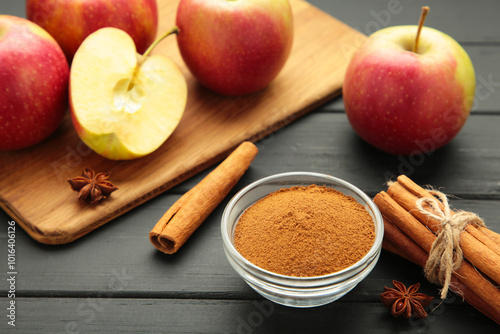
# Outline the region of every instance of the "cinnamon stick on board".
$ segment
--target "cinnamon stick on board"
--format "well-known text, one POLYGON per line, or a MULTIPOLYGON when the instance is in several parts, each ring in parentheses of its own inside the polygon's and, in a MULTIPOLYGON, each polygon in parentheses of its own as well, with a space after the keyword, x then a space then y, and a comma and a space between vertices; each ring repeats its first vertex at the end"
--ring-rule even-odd
POLYGON ((193 233, 228 194, 248 168, 255 157, 258 151, 257 147, 251 142, 243 142, 226 159, 199 183, 176 201, 157 223, 149 234, 150 241, 159 250, 167 254, 173 254, 182 246, 193 233))

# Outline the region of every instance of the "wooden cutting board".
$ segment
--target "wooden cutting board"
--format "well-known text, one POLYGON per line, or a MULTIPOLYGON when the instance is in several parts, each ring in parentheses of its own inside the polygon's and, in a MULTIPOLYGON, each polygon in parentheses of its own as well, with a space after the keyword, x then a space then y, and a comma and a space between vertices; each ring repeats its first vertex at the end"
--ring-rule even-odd
MULTIPOLYGON (((365 40, 365 36, 302 0, 290 0, 294 16, 294 43, 290 57, 282 71, 272 84, 261 92, 248 96, 231 98, 219 96, 201 87, 190 74, 182 61, 174 36, 168 38, 158 45, 154 52, 169 56, 174 59, 181 68, 188 82, 188 102, 183 118, 174 133, 158 150, 147 156, 133 161, 112 161, 95 154, 79 140, 68 116, 54 135, 34 147, 20 151, 0 153, 0 205, 31 236, 39 242, 50 244, 61 244, 71 242, 194 175, 222 159, 240 143, 245 140, 255 141, 278 129, 340 94, 346 67, 352 55, 365 40), (111 180, 121 188, 98 205, 90 206, 77 200, 66 179, 80 175, 84 167, 111 173, 111 180)), ((175 15, 178 1, 159 0, 159 34, 166 31, 175 24, 175 15)))

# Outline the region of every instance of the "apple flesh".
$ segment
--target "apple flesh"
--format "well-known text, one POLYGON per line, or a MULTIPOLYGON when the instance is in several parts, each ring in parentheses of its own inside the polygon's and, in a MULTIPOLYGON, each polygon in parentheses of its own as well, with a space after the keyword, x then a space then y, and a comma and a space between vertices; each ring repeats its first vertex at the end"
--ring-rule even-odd
POLYGON ((261 90, 270 84, 280 72, 289 56, 293 39, 293 19, 291 9, 287 0, 181 0, 178 7, 176 23, 180 31, 177 38, 179 48, 183 59, 192 74, 204 86, 215 92, 229 96, 249 94, 261 90))
POLYGON ((398 26, 383 29, 371 35, 365 44, 353 57, 346 71, 343 92, 346 113, 353 128, 365 141, 383 151, 398 155, 422 154, 436 149, 446 144, 456 136, 466 122, 472 106, 475 90, 475 74, 471 60, 463 48, 451 37, 434 29, 426 27, 422 29, 417 52, 412 51, 418 26, 398 26))
POLYGON ((70 106, 73 123, 77 133, 84 143, 97 153, 109 159, 120 160, 139 158, 154 151, 165 142, 179 123, 185 108, 187 99, 187 85, 183 75, 175 63, 169 58, 159 55, 144 57, 137 53, 132 38, 122 30, 114 28, 102 28, 86 38, 75 55, 70 72, 70 106))
POLYGON ((114 27, 124 30, 133 38, 138 52, 142 54, 155 39, 157 30, 158 20, 157 4, 155 0, 81 0, 77 1, 71 0, 27 0, 26 5, 27 18, 36 23, 49 32, 58 42, 70 61, 80 45, 87 36, 99 29, 105 27, 114 27))
POLYGON ((68 107, 68 85, 69 67, 63 52, 55 40, 45 31, 34 23, 22 18, 0 14, 0 150, 13 150, 25 148, 38 143, 54 132, 59 126, 68 107))

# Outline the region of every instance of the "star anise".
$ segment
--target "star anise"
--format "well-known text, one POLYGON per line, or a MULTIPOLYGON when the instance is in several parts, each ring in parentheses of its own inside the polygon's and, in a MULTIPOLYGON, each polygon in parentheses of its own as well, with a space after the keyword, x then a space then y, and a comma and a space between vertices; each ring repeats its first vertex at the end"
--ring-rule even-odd
POLYGON ((85 167, 81 176, 73 178, 67 179, 71 187, 74 191, 78 191, 78 199, 85 202, 92 204, 96 203, 110 195, 114 191, 118 189, 118 187, 108 181, 110 174, 108 173, 95 173, 92 169, 85 167))
POLYGON ((416 318, 426 318, 427 314, 424 308, 429 305, 433 298, 433 297, 417 292, 420 286, 420 283, 415 284, 406 289, 405 285, 400 282, 394 280, 393 283, 394 288, 384 287, 384 291, 380 296, 381 302, 387 307, 391 309, 391 314, 395 317, 402 315, 406 318, 410 318, 414 313, 416 318))

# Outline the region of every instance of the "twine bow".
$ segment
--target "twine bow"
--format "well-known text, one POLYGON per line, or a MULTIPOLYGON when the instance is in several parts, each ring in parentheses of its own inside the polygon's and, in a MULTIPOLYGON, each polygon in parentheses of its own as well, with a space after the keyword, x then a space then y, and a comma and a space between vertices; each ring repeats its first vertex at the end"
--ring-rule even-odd
POLYGON ((463 260, 463 252, 460 246, 460 235, 466 228, 468 224, 473 224, 477 226, 484 226, 484 222, 475 214, 471 212, 461 211, 453 212, 450 208, 447 196, 441 192, 434 190, 429 190, 429 193, 437 197, 426 197, 418 199, 416 203, 417 207, 421 213, 438 221, 441 228, 439 233, 430 250, 428 260, 424 269, 424 273, 429 281, 443 286, 441 293, 441 299, 446 298, 452 275, 454 271, 460 267, 463 260))

